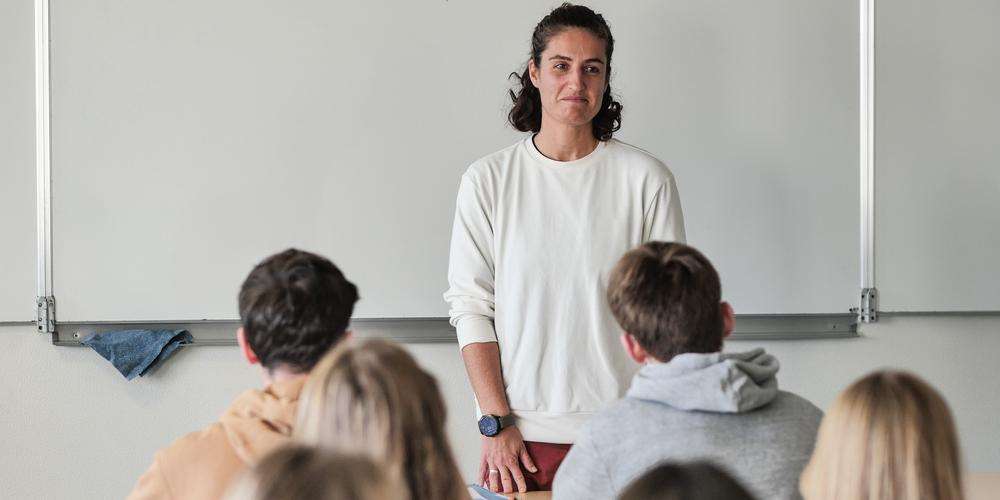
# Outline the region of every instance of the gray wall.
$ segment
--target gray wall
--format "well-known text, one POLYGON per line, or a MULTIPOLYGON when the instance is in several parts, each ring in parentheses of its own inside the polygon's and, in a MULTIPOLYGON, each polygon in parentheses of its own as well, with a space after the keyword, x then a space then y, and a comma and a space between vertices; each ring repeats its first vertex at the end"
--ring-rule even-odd
MULTIPOLYGON (((0 455, 0 491, 6 498, 112 498, 124 496, 148 463, 154 451, 185 432, 204 426, 218 416, 241 390, 260 383, 257 371, 243 363, 235 347, 206 347, 184 350, 153 375, 129 383, 89 349, 54 347, 29 327, 0 327, 0 363, 6 376, 1 385, 0 423, 2 427, 0 455)), ((905 367, 925 377, 944 393, 955 413, 969 471, 1000 471, 1000 431, 995 420, 1000 411, 1000 377, 996 377, 995 358, 1000 349, 1000 316, 988 317, 921 317, 889 318, 864 328, 864 338, 847 340, 750 342, 733 342, 728 348, 739 350, 761 345, 779 356, 783 365, 779 378, 782 387, 800 393, 825 409, 840 389, 864 372, 883 366, 905 367)), ((466 478, 475 471, 479 443, 472 417, 472 397, 455 344, 424 344, 408 346, 421 363, 439 378, 449 410, 448 432, 466 478)))

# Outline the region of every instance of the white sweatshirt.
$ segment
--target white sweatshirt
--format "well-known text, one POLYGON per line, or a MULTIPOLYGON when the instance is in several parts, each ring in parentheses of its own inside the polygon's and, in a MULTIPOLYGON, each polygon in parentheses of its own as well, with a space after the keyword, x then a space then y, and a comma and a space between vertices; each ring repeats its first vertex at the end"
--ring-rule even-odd
POLYGON ((461 178, 450 251, 449 288, 443 296, 450 305, 451 324, 456 327, 460 348, 475 342, 498 342, 508 401, 524 440, 554 443, 573 443, 578 430, 592 414, 622 396, 638 366, 627 357, 618 341, 620 330, 607 305, 605 294, 609 271, 626 251, 648 240, 685 241, 680 202, 674 177, 664 164, 645 151, 615 140, 600 142, 592 154, 577 160, 562 163, 541 155, 530 137, 473 163, 461 178))

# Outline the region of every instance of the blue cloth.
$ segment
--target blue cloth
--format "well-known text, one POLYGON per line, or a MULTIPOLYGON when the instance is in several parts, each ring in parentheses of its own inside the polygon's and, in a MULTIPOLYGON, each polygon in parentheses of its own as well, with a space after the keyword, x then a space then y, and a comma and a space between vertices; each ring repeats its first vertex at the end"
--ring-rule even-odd
POLYGON ((194 338, 187 330, 124 330, 92 334, 82 340, 82 344, 90 347, 113 364, 116 369, 128 380, 144 375, 150 370, 163 362, 183 345, 190 344, 194 338))

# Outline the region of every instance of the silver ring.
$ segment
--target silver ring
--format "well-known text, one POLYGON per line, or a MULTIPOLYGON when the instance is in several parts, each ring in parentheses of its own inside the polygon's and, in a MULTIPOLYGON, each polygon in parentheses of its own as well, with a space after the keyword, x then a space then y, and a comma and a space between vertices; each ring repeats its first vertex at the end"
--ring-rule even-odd
POLYGON ((499 473, 499 470, 497 469, 489 469, 488 472, 491 473, 499 473))

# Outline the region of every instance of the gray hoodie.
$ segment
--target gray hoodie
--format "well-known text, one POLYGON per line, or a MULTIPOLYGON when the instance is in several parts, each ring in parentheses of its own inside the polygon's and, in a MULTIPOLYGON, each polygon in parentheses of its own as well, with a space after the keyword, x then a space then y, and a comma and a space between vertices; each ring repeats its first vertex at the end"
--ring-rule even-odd
POLYGON ((709 460, 725 468, 760 499, 798 499, 798 479, 811 454, 822 412, 804 398, 779 390, 775 376, 779 368, 778 360, 761 349, 742 353, 680 354, 667 363, 646 364, 635 376, 626 396, 588 421, 558 471, 553 488, 553 499, 613 498, 632 480, 660 461, 709 460))

